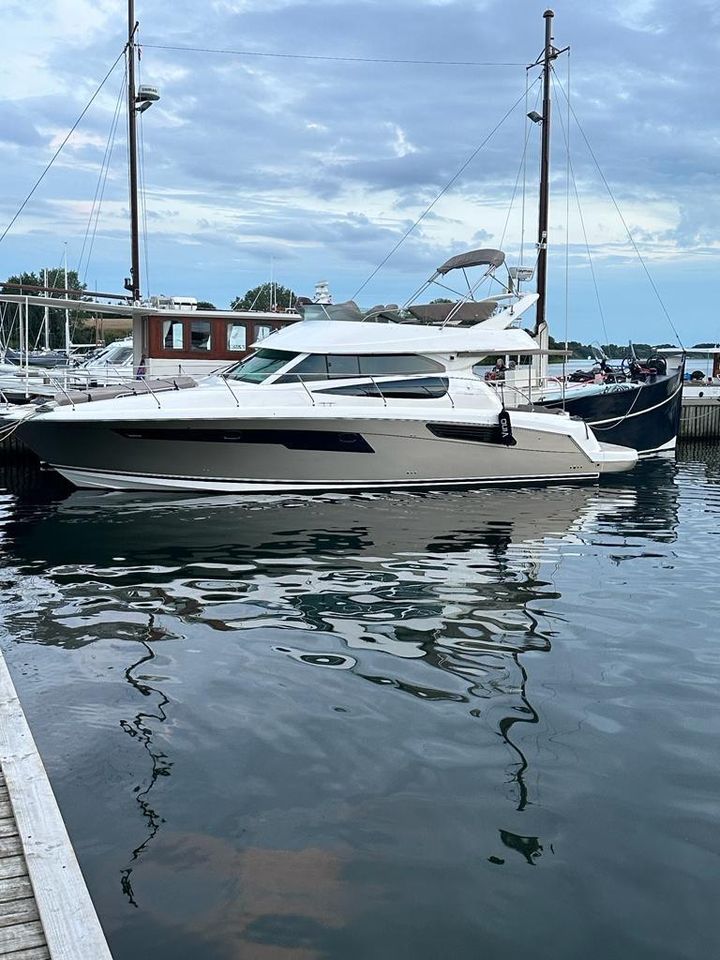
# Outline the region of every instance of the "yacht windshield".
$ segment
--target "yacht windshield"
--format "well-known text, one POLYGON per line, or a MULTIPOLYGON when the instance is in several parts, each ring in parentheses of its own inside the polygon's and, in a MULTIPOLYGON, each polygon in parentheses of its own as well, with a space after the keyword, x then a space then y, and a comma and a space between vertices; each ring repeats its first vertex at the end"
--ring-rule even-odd
POLYGON ((224 375, 229 379, 254 383, 261 383, 296 358, 299 354, 290 352, 265 349, 260 349, 242 361, 224 375))

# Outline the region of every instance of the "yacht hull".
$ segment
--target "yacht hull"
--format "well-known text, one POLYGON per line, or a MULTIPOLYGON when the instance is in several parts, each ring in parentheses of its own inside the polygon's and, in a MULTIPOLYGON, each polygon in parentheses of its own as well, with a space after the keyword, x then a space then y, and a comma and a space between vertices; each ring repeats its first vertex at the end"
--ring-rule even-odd
POLYGON ((46 421, 40 418, 21 424, 19 435, 43 460, 77 486, 110 489, 157 490, 191 490, 213 492, 323 491, 442 487, 596 479, 602 470, 570 436, 536 429, 514 428, 514 446, 499 442, 493 424, 394 419, 326 418, 291 418, 164 420, 160 427, 151 423, 46 421), (451 430, 455 437, 437 436, 451 430))
POLYGON ((676 373, 656 378, 655 382, 606 384, 600 393, 591 388, 585 392, 579 388, 575 394, 570 390, 564 402, 557 398, 541 400, 538 405, 546 409, 565 409, 569 414, 582 418, 592 429, 600 441, 636 449, 641 457, 666 455, 674 450, 680 423, 682 398, 683 366, 676 373))

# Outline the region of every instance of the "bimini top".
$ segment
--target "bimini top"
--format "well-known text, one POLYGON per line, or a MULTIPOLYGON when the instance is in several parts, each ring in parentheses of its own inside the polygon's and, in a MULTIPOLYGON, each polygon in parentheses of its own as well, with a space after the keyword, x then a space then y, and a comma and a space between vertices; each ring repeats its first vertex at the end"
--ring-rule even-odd
POLYGON ((459 254, 449 259, 442 265, 437 268, 437 274, 444 275, 453 270, 485 265, 494 268, 500 267, 505 261, 505 255, 502 251, 494 249, 478 249, 459 254))

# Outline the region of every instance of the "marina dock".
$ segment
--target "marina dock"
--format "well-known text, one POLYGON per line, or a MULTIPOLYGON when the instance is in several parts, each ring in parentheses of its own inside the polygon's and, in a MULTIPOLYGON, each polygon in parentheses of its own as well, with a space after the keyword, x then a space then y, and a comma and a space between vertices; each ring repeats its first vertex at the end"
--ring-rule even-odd
POLYGON ((720 438, 720 398, 711 396, 703 397, 691 397, 684 394, 683 399, 679 434, 679 438, 696 439, 715 439, 720 438))
POLYGON ((0 653, 0 957, 12 960, 111 960, 111 955, 45 770, 4 660, 0 653))

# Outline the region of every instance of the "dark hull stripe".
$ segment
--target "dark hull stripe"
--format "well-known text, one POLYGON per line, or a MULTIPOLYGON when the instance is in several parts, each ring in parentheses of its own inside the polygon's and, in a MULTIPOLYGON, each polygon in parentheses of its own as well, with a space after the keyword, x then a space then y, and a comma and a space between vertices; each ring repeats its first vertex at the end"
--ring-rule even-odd
POLYGON ((322 430, 254 429, 224 429, 180 427, 176 428, 143 427, 113 428, 113 432, 125 438, 136 440, 184 442, 279 445, 292 450, 375 453, 373 448, 361 434, 353 432, 326 431, 322 430))

